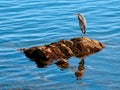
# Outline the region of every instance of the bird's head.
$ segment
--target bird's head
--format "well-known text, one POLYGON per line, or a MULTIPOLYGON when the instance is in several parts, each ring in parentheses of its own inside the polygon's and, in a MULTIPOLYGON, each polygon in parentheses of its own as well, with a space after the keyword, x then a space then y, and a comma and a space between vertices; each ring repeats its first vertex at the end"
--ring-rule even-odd
POLYGON ((80 13, 76 14, 78 17, 82 19, 84 16, 80 13))

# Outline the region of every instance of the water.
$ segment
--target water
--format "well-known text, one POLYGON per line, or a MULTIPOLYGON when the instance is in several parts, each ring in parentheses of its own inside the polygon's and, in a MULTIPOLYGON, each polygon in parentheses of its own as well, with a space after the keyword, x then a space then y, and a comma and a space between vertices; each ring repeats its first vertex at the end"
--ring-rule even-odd
POLYGON ((23 90, 21 89, 32 90, 120 90, 120 72, 119 68, 120 58, 119 59, 120 53, 120 24, 119 26, 120 19, 120 7, 119 0, 106 0, 108 1, 100 0, 101 1, 95 0, 63 0, 59 1, 59 0, 28 0, 1 0, 0 3, 0 90, 14 90, 18 89, 23 90), (98 40, 107 44, 106 48, 100 52, 90 56, 86 58, 85 63, 85 73, 84 77, 80 80, 76 80, 76 78, 74 74, 80 60, 77 58, 73 57, 69 59, 70 68, 62 70, 54 64, 51 65, 46 68, 37 68, 35 63, 26 58, 23 53, 16 50, 19 48, 24 48, 33 46, 49 44, 49 43, 58 41, 62 39, 68 40, 74 37, 79 37, 81 34, 78 25, 77 17, 74 15, 79 12, 85 15, 87 20, 87 36, 94 39, 98 40))

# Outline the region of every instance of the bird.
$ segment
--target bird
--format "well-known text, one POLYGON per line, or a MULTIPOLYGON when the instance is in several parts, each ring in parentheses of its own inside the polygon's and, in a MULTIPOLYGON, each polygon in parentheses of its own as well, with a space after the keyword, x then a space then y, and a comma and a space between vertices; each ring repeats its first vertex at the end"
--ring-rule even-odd
POLYGON ((85 35, 86 31, 86 25, 87 27, 86 18, 84 17, 85 16, 81 14, 77 14, 79 22, 79 26, 82 32, 82 35, 85 35))

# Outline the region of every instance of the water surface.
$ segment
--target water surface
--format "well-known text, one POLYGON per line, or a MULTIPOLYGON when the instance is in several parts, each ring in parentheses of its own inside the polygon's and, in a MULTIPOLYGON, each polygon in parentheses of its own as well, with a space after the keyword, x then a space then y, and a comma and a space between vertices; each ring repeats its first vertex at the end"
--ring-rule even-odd
POLYGON ((25 89, 30 90, 28 89, 35 90, 97 90, 120 90, 120 72, 119 68, 120 58, 119 59, 120 53, 120 22, 120 7, 119 0, 106 0, 108 1, 100 0, 101 1, 95 0, 68 0, 70 1, 64 0, 59 1, 57 0, 26 0, 1 0, 0 3, 0 89, 2 90, 25 89), (82 36, 78 24, 77 17, 74 15, 79 12, 85 15, 87 22, 87 34, 86 32, 87 37, 98 40, 107 44, 106 48, 100 52, 96 54, 90 56, 86 58, 85 63, 85 74, 82 80, 77 80, 74 74, 80 60, 80 59, 73 57, 69 59, 70 68, 62 70, 54 64, 51 65, 46 68, 37 68, 35 63, 26 58, 23 53, 17 51, 18 48, 23 48, 35 46, 48 44, 54 42, 64 39, 68 40, 72 38, 82 36))

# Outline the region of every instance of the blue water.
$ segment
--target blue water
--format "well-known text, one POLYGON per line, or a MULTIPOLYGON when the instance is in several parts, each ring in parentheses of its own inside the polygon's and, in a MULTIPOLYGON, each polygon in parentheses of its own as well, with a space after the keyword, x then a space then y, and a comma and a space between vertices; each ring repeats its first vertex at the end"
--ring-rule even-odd
POLYGON ((59 90, 120 90, 120 69, 119 71, 120 65, 120 4, 119 0, 1 0, 0 3, 0 90, 59 90), (75 15, 76 13, 80 13, 84 14, 87 20, 87 31, 86 36, 100 41, 106 43, 106 48, 99 52, 86 58, 85 63, 85 73, 84 77, 80 80, 76 80, 76 76, 74 74, 80 60, 77 58, 73 57, 69 59, 70 68, 62 70, 54 64, 51 65, 46 68, 37 68, 35 63, 26 58, 22 52, 17 51, 18 48, 23 48, 35 46, 48 44, 54 42, 64 39, 68 40, 72 38, 81 36, 81 32, 79 29, 77 17, 75 15))

